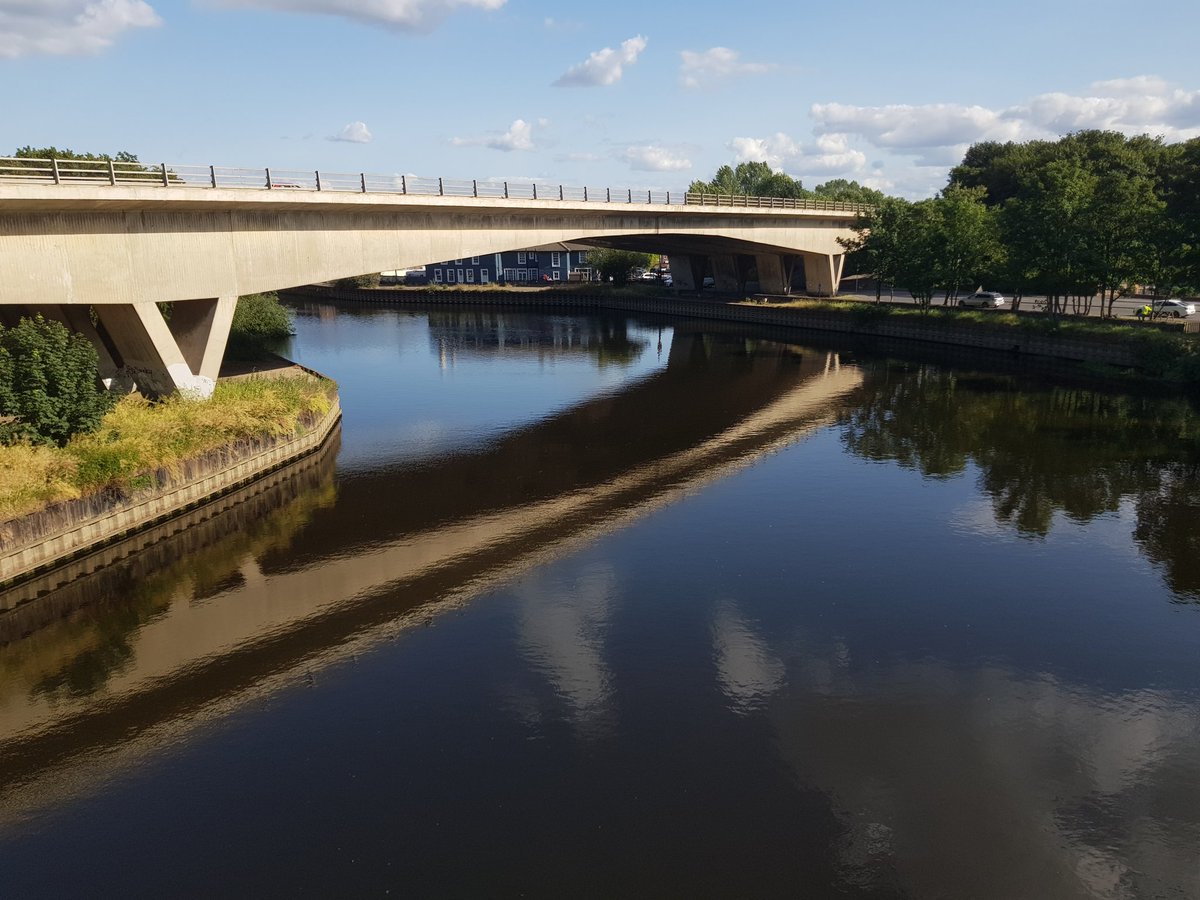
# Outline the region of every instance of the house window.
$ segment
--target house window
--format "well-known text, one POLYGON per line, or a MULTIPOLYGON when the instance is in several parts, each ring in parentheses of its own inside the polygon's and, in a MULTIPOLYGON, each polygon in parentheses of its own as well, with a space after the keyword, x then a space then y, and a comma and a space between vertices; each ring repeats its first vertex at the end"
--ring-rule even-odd
POLYGON ((480 256, 471 256, 471 265, 479 265, 480 261, 480 256))
POLYGON ((434 270, 434 277, 435 283, 443 283, 443 273, 442 269, 438 268, 434 270))
POLYGON ((453 269, 449 269, 446 274, 447 276, 447 283, 455 283, 455 272, 453 269))
POLYGON ((464 259, 460 258, 456 258, 453 262, 457 265, 461 265, 464 259))
POLYGON ((561 281, 561 272, 558 270, 554 270, 552 277, 554 281, 561 281))
POLYGON ((518 265, 527 265, 527 254, 524 252, 518 252, 517 257, 517 261, 518 265))
POLYGON ((474 283, 475 279, 475 269, 466 269, 466 279, 468 283, 474 283))
POLYGON ((486 284, 489 283, 489 272, 485 269, 480 272, 480 283, 486 284))
POLYGON ((528 260, 531 262, 535 262, 538 260, 538 256, 537 252, 528 252, 528 260))
POLYGON ((551 265, 554 267, 559 267, 561 264, 561 256, 560 252, 552 252, 551 257, 551 265))
POLYGON ((578 262, 581 264, 586 263, 588 254, 587 251, 578 251, 578 262))

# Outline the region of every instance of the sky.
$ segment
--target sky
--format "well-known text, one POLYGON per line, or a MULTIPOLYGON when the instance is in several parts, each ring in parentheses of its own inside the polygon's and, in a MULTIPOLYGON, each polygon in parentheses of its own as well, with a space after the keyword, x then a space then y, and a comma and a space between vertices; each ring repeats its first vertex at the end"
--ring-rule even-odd
POLYGON ((98 153, 128 150, 149 163, 248 167, 679 190, 724 164, 762 160, 811 186, 842 177, 910 198, 930 196, 945 185, 947 172, 973 141, 1049 138, 1089 127, 1160 135, 1170 142, 1200 136, 1200 69, 1195 63, 1200 3, 1169 0, 1008 0, 1002 3, 861 0, 856 5, 829 2, 651 3, 616 0, 590 5, 534 0, 0 0, 0 155, 27 144, 98 153))

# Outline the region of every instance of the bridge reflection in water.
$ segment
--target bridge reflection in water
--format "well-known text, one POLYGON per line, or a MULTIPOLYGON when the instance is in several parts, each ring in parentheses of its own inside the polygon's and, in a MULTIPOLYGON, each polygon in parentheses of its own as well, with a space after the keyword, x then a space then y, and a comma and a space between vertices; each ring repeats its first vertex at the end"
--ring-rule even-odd
MULTIPOLYGON (((104 590, 67 584, 0 617, 20 615, 0 650, 0 781, 0 799, 11 814, 38 802, 45 782, 71 768, 71 761, 104 748, 138 750, 138 736, 158 744, 164 732, 303 673, 358 646, 462 603, 484 587, 668 501, 832 420, 842 400, 863 383, 859 369, 840 365, 837 355, 732 335, 690 333, 676 327, 665 367, 613 395, 602 396, 503 435, 487 445, 467 452, 355 473, 333 486, 327 462, 316 467, 314 476, 289 482, 296 492, 255 529, 239 527, 237 516, 171 537, 170 552, 188 561, 155 573, 138 572, 138 558, 91 576, 104 590), (126 599, 88 606, 88 595, 148 577, 126 599), (16 638, 43 618, 78 607, 69 617, 16 638), (22 799, 13 792, 33 778, 38 787, 22 799), (213 543, 212 533, 233 526, 237 532, 213 543)), ((478 314, 434 316, 433 338, 464 348, 463 335, 497 332, 478 314)), ((566 352, 635 353, 634 343, 617 330, 560 345, 566 352)), ((499 352, 500 348, 475 340, 471 352, 499 352)), ((546 341, 528 340, 522 346, 545 353, 546 341)))

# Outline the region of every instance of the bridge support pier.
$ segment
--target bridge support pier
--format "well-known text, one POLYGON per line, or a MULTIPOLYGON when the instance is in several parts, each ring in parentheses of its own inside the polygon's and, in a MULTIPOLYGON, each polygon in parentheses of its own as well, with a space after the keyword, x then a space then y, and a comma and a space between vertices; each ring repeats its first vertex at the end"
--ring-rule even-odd
POLYGON ((672 288, 689 291, 698 290, 702 286, 707 260, 704 255, 682 254, 671 254, 671 264, 672 288))
POLYGON ((795 256, 778 254, 756 254, 756 260, 758 275, 759 289, 762 293, 790 295, 792 278, 796 260, 795 256))
POLYGON ((713 266, 714 287, 718 291, 725 293, 734 293, 739 291, 738 260, 736 254, 713 254, 711 258, 713 266))
POLYGON ((822 255, 805 253, 803 257, 805 269, 806 289, 808 294, 816 296, 832 296, 836 294, 839 287, 844 261, 844 254, 822 255))
POLYGON ((172 319, 180 315, 181 320, 174 329, 183 338, 180 342, 154 302, 96 305, 96 311, 120 358, 121 374, 135 382, 139 390, 148 395, 161 396, 177 391, 187 396, 200 399, 211 396, 232 317, 232 307, 236 297, 209 301, 181 301, 174 306, 172 319), (191 360, 195 363, 200 372, 193 370, 191 360), (188 307, 191 303, 202 304, 196 307, 188 307))

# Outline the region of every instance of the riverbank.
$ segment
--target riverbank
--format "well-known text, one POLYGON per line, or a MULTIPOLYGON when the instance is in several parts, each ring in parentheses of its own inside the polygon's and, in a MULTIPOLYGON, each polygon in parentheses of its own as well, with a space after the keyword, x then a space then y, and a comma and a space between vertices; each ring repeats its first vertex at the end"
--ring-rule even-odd
POLYGON ((1106 380, 1118 376, 1191 388, 1200 387, 1200 336, 1182 332, 1190 323, 1138 323, 937 307, 924 312, 914 307, 843 300, 768 300, 690 297, 637 286, 569 285, 562 288, 505 289, 496 287, 436 288, 371 288, 351 289, 315 286, 284 293, 326 299, 362 302, 524 306, 547 308, 607 309, 768 326, 1001 352, 1012 356, 1054 359, 1090 367, 1106 380))
POLYGON ((341 418, 335 383, 292 365, 267 376, 223 378, 210 400, 202 402, 171 400, 154 405, 136 396, 124 398, 93 433, 77 436, 63 448, 23 445, 0 447, 0 585, 6 585, 169 518, 238 487, 320 448, 341 418))

